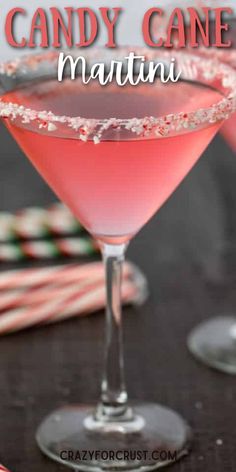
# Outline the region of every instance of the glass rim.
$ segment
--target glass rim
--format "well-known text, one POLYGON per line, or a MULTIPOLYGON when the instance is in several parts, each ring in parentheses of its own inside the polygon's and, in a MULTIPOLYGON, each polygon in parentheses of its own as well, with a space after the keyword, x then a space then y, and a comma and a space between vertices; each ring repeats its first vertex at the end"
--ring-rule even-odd
MULTIPOLYGON (((139 47, 129 47, 115 50, 115 59, 124 58, 133 51, 137 55, 145 56, 146 61, 164 60, 176 58, 182 74, 182 79, 195 83, 202 83, 226 94, 216 102, 209 106, 191 111, 182 111, 160 116, 146 116, 142 118, 134 117, 123 119, 113 117, 101 119, 88 118, 57 115, 49 110, 35 110, 31 108, 27 108, 22 105, 3 100, 5 91, 0 98, 0 118, 6 119, 21 127, 26 128, 32 127, 33 132, 37 128, 38 132, 55 135, 66 126, 76 134, 76 138, 85 141, 92 138, 95 144, 99 143, 103 136, 109 130, 123 129, 144 139, 152 136, 159 138, 167 136, 171 134, 190 131, 223 121, 236 111, 236 71, 219 59, 216 54, 201 55, 197 52, 174 50, 155 50, 139 47)), ((34 71, 44 63, 57 63, 60 52, 48 51, 43 53, 24 55, 14 60, 0 63, 0 77, 12 79, 16 78, 19 71, 23 68, 26 77, 27 71, 34 71)), ((98 52, 103 60, 114 55, 114 51, 96 48, 96 50, 83 52, 81 56, 94 59, 98 58, 98 52)), ((68 50, 63 53, 71 55, 75 53, 68 50)))
POLYGON ((210 50, 206 48, 202 47, 201 46, 198 50, 200 55, 210 59, 217 60, 229 66, 234 69, 235 67, 236 69, 236 49, 220 49, 214 48, 210 50))

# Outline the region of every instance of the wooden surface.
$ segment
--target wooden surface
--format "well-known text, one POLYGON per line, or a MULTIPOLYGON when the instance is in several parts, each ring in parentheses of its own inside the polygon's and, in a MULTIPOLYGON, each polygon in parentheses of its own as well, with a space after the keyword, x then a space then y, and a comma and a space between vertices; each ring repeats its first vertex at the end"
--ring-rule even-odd
MULTIPOLYGON (((127 255, 146 273, 150 288, 150 298, 144 307, 124 309, 125 335, 126 375, 130 397, 163 403, 179 411, 191 424, 195 434, 192 453, 186 458, 172 467, 173 472, 196 472, 204 470, 208 472, 234 472, 236 468, 236 400, 236 378, 213 371, 196 362, 186 350, 186 336, 199 321, 217 314, 236 311, 236 251, 233 242, 236 237, 236 190, 236 160, 221 139, 218 137, 184 183, 159 213, 134 240, 127 255), (217 439, 224 441, 221 446, 216 444, 217 439)), ((68 321, 59 325, 30 330, 0 339, 0 460, 14 472, 53 472, 60 469, 57 465, 43 457, 36 446, 34 436, 37 425, 48 412, 66 403, 96 401, 99 391, 99 382, 102 366, 103 332, 103 313, 99 313, 88 318, 68 321)), ((49 203, 55 199, 2 127, 0 133, 1 150, 0 165, 0 207, 6 211, 28 205, 49 203)))

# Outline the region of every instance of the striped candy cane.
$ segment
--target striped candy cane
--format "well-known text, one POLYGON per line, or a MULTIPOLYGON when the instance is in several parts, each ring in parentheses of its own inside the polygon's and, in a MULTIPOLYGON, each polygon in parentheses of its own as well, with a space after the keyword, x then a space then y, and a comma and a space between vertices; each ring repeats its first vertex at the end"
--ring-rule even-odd
POLYGON ((17 241, 5 243, 0 243, 0 261, 19 261, 27 259, 54 259, 60 256, 72 257, 89 256, 98 253, 98 248, 97 243, 90 237, 77 237, 75 238, 64 238, 35 241, 17 241))
POLYGON ((25 239, 30 239, 43 237, 53 235, 60 235, 62 236, 70 234, 77 234, 84 231, 81 225, 72 214, 67 207, 60 203, 55 203, 47 208, 33 207, 20 210, 15 213, 4 212, 0 212, 0 241, 5 242, 20 238, 25 239))
MULTIPOLYGON (((73 277, 56 281, 52 279, 50 283, 37 286, 22 288, 1 293, 0 300, 0 311, 6 311, 13 307, 31 305, 41 303, 55 299, 63 298, 68 295, 76 293, 79 294, 90 289, 91 285, 98 284, 104 285, 104 274, 96 274, 91 278, 86 278, 78 280, 77 277, 73 277)), ((123 276, 123 282, 128 280, 130 273, 125 273, 123 276)))
POLYGON ((0 463, 0 472, 9 472, 9 470, 2 465, 0 463))
MULTIPOLYGON (((103 263, 89 263, 81 266, 70 265, 37 269, 10 271, 0 276, 0 335, 16 331, 39 324, 54 323, 70 317, 86 315, 105 307, 106 302, 105 281, 103 263)), ((142 303, 146 298, 147 292, 145 279, 138 269, 130 263, 125 263, 122 282, 122 303, 142 303)))
MULTIPOLYGON (((0 333, 1 335, 21 330, 39 324, 53 323, 76 316, 84 316, 99 310, 105 307, 106 297, 104 283, 100 281, 95 283, 86 289, 78 291, 78 287, 74 287, 65 294, 59 296, 55 299, 47 300, 41 303, 36 304, 32 306, 26 306, 7 311, 0 315, 0 333)), ((139 295, 139 289, 132 281, 124 281, 122 288, 122 299, 123 303, 134 303, 139 295)))
MULTIPOLYGON (((58 283, 63 282, 63 284, 67 283, 76 282, 78 283, 86 278, 93 278, 105 277, 104 268, 102 262, 92 262, 94 263, 80 264, 68 264, 43 268, 24 269, 0 272, 0 290, 11 290, 26 287, 34 287, 44 285, 51 283, 58 283)), ((123 265, 123 276, 129 276, 131 277, 135 269, 133 265, 127 262, 123 265)))

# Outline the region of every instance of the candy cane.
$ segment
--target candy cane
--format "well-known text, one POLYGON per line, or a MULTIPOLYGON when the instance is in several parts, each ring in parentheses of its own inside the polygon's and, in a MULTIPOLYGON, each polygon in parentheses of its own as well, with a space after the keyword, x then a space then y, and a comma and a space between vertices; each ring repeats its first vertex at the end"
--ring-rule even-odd
POLYGON ((9 470, 2 465, 0 463, 0 472, 9 472, 9 470))
POLYGON ((97 252, 98 251, 98 247, 95 241, 89 237, 78 237, 74 238, 55 239, 36 241, 28 241, 24 242, 20 241, 16 241, 9 243, 0 243, 0 261, 20 261, 26 259, 50 259, 57 258, 60 256, 74 257, 83 256, 88 256, 97 252))
MULTIPOLYGON (((85 278, 104 277, 104 268, 102 262, 93 262, 95 263, 79 264, 68 264, 43 268, 26 269, 22 269, 0 272, 0 290, 9 290, 26 287, 32 287, 40 285, 45 285, 52 282, 58 283, 62 280, 64 284, 75 281, 79 282, 85 278)), ((126 262, 123 267, 123 275, 126 276, 130 275, 131 276, 135 269, 130 263, 126 262)))
MULTIPOLYGON (((21 307, 7 312, 0 315, 0 334, 4 334, 17 331, 38 324, 56 322, 73 316, 84 315, 98 310, 104 307, 105 305, 106 296, 104 284, 100 281, 89 287, 81 293, 72 289, 70 293, 52 300, 44 302, 32 307, 21 307)), ((139 289, 132 281, 125 281, 122 287, 122 301, 125 303, 130 303, 135 301, 139 289)))
POLYGON ((83 228, 66 206, 60 203, 56 203, 46 208, 34 207, 26 208, 16 212, 17 213, 0 212, 0 241, 8 241, 17 238, 29 239, 42 237, 55 234, 60 235, 77 234, 83 231, 83 228))
MULTIPOLYGON (((92 278, 85 278, 78 281, 77 278, 73 278, 69 281, 63 278, 55 283, 54 279, 51 280, 50 284, 42 285, 31 288, 27 287, 12 291, 2 292, 0 298, 0 311, 6 311, 13 307, 39 304, 54 299, 62 298, 68 295, 76 293, 79 294, 89 289, 91 285, 98 284, 104 285, 104 274, 99 272, 94 274, 92 278)), ((123 276, 123 282, 131 275, 127 271, 123 276)))
MULTIPOLYGON (((42 303, 56 299, 56 300, 65 296, 69 296, 70 294, 74 294, 76 290, 78 294, 84 291, 89 284, 87 279, 82 283, 77 283, 73 282, 73 284, 67 285, 65 287, 48 285, 39 289, 19 290, 2 294, 0 298, 0 310, 4 311, 8 310, 13 307, 22 306, 33 305, 42 303)), ((105 283, 102 279, 100 283, 105 283)), ((99 278, 98 280, 92 283, 99 282, 99 278)), ((90 283, 91 286, 91 280, 90 283)))

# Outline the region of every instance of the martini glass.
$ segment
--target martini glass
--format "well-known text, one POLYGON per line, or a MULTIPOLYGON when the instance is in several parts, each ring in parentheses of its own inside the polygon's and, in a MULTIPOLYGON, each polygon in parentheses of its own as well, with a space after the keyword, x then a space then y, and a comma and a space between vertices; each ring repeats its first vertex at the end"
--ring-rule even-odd
MULTIPOLYGON (((195 357, 205 364, 218 370, 231 374, 236 374, 236 315, 230 314, 228 315, 220 315, 204 322, 197 326, 190 334, 187 341, 189 349, 195 357)), ((235 46, 236 24, 235 18, 231 23, 231 31, 234 48, 229 50, 216 50, 212 51, 202 50, 201 54, 204 56, 213 57, 231 66, 236 70, 236 51, 235 46)), ((222 135, 232 150, 236 153, 236 112, 223 125, 220 131, 222 135)))
MULTIPOLYGON (((102 378, 100 399, 97 406, 89 405, 70 405, 53 412, 40 425, 36 436, 39 447, 49 457, 67 466, 85 471, 100 470, 149 470, 169 464, 188 452, 190 435, 190 429, 180 415, 164 406, 148 403, 129 403, 125 384, 122 345, 122 323, 120 293, 121 269, 128 243, 168 198, 196 162, 225 119, 235 110, 236 77, 228 66, 179 52, 154 52, 138 48, 135 53, 168 65, 172 58, 176 59, 177 69, 182 70, 181 81, 163 84, 158 78, 153 85, 145 83, 136 87, 132 86, 119 87, 114 83, 102 88, 95 80, 85 87, 82 83, 80 76, 73 82, 66 77, 62 83, 56 82, 58 54, 50 53, 22 58, 14 62, 0 65, 0 77, 3 91, 0 101, 0 114, 10 132, 30 160, 59 197, 66 203, 98 242, 103 256, 106 274, 107 300, 104 372, 102 378), (78 451, 98 452, 85 458, 78 451)), ((97 51, 88 54, 87 60, 100 61, 126 58, 128 49, 111 52, 97 51)))

